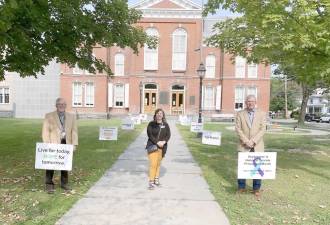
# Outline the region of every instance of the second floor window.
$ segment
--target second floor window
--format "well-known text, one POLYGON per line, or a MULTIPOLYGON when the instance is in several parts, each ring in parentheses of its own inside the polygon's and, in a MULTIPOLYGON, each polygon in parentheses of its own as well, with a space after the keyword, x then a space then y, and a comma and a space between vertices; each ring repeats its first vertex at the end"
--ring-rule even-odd
POLYGON ((184 29, 180 28, 178 28, 173 32, 172 39, 172 70, 186 70, 186 64, 187 46, 187 33, 184 29))
POLYGON ((248 78, 257 78, 257 64, 253 63, 249 64, 248 65, 248 78))
POLYGON ((115 56, 115 76, 124 76, 124 54, 120 53, 117 53, 115 56))
POLYGON ((246 59, 240 56, 237 56, 235 59, 235 77, 238 78, 244 78, 245 76, 245 71, 246 59))
MULTIPOLYGON (((157 45, 155 49, 149 48, 145 43, 144 50, 144 70, 157 70, 158 68, 158 47, 157 45)), ((146 31, 147 35, 150 36, 158 37, 159 35, 157 29, 153 28, 148 28, 146 31)))
POLYGON ((213 55, 208 55, 206 58, 206 69, 205 78, 215 78, 215 62, 216 64, 215 56, 213 55))

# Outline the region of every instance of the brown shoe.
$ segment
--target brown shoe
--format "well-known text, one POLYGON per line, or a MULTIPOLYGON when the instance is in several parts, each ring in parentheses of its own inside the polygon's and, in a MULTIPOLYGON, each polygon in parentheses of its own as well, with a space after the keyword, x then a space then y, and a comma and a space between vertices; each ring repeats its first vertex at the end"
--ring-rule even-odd
POLYGON ((45 188, 47 193, 50 194, 54 194, 55 191, 54 184, 46 184, 46 187, 45 188))
POLYGON ((70 191, 73 189, 67 184, 61 184, 61 188, 66 191, 70 191))
POLYGON ((237 192, 238 194, 242 194, 246 193, 246 189, 242 188, 238 189, 237 192))
POLYGON ((257 201, 260 201, 261 199, 261 194, 260 190, 255 190, 253 191, 255 198, 256 196, 257 201))

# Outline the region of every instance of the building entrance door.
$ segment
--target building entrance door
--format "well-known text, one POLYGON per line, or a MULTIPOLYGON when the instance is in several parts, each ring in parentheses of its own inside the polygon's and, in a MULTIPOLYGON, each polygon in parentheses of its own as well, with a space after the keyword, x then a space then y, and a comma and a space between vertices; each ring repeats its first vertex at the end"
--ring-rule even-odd
POLYGON ((145 85, 144 96, 144 113, 151 114, 153 114, 156 109, 157 105, 157 86, 153 84, 147 84, 145 85))
POLYGON ((184 92, 182 91, 172 91, 171 104, 171 114, 173 115, 177 115, 184 114, 184 92))

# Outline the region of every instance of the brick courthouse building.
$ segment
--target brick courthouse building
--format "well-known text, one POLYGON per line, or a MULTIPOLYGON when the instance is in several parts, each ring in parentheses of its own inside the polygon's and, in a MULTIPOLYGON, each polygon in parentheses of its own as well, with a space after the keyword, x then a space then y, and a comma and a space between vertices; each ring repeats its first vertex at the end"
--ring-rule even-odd
POLYGON ((110 49, 95 47, 93 52, 96 57, 102 59, 109 64, 115 75, 112 79, 103 73, 91 74, 76 67, 71 69, 66 65, 61 65, 61 96, 67 100, 69 111, 77 112, 81 115, 104 116, 108 113, 116 115, 143 113, 152 114, 156 108, 163 108, 168 115, 187 114, 197 114, 199 106, 199 78, 196 71, 202 61, 207 69, 203 82, 202 91, 202 103, 203 113, 208 115, 221 113, 232 114, 244 106, 244 99, 247 94, 256 94, 258 102, 258 107, 265 111, 269 109, 270 81, 270 68, 263 65, 247 64, 244 58, 236 57, 233 63, 230 55, 222 54, 220 49, 201 45, 201 38, 210 34, 206 31, 215 20, 205 20, 202 26, 201 5, 185 0, 144 0, 130 7, 140 9, 143 13, 143 17, 138 24, 143 27, 148 34, 159 36, 159 43, 157 49, 141 48, 138 55, 134 55, 131 49, 121 49, 115 46, 110 49), (203 36, 201 27, 205 27, 203 36))

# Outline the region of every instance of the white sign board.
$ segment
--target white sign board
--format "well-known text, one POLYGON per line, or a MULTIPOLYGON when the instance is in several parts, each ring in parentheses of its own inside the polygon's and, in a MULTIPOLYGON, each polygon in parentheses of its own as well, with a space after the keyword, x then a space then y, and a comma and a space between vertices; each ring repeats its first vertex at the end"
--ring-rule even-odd
POLYGON ((37 169, 58 170, 64 170, 71 171, 72 169, 73 147, 73 145, 65 144, 40 143, 36 143, 36 147, 35 168, 37 169))
POLYGON ((276 163, 277 153, 275 152, 239 152, 238 157, 238 179, 275 179, 276 169, 276 163))
POLYGON ((179 121, 181 125, 185 126, 189 126, 191 122, 191 119, 187 117, 189 116, 183 115, 185 116, 180 115, 179 117, 179 121))
POLYGON ((99 134, 99 140, 117 140, 118 138, 118 128, 116 127, 100 127, 99 134))
POLYGON ((220 146, 221 144, 221 132, 209 131, 205 131, 204 129, 202 137, 202 143, 204 144, 211 145, 215 145, 220 146))
POLYGON ((122 122, 121 129, 124 130, 134 130, 134 124, 132 120, 128 118, 124 119, 122 122))
POLYGON ((147 114, 140 114, 139 117, 141 121, 146 122, 147 120, 147 114))
POLYGON ((122 123, 121 128, 123 130, 134 130, 134 123, 132 122, 130 123, 122 123))
POLYGON ((141 123, 141 118, 138 116, 133 116, 135 117, 131 117, 131 119, 135 125, 140 125, 141 123))
POLYGON ((191 122, 191 124, 190 131, 193 132, 197 132, 195 133, 199 132, 202 132, 203 130, 203 123, 191 122))

